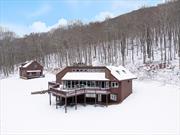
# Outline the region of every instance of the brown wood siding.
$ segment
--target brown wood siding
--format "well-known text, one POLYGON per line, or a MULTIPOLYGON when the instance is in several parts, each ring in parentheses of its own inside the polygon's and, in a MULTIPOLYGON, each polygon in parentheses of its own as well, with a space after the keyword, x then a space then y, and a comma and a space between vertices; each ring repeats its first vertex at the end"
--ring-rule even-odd
POLYGON ((111 92, 112 94, 116 94, 118 96, 117 103, 120 103, 121 101, 121 82, 115 81, 112 82, 118 82, 119 86, 118 88, 111 88, 111 92))
POLYGON ((39 70, 43 71, 43 66, 38 63, 39 62, 34 61, 27 67, 23 69, 30 70, 39 70), (34 66, 37 65, 36 67, 34 66))
POLYGON ((62 81, 61 80, 62 78, 66 73, 71 71, 72 70, 68 67, 65 68, 57 74, 56 75, 56 83, 60 83, 61 85, 62 81))
POLYGON ((120 93, 121 97, 121 102, 132 93, 132 80, 123 80, 125 81, 121 81, 121 95, 120 93))
POLYGON ((111 73, 111 71, 107 68, 105 66, 105 77, 109 79, 111 81, 118 81, 111 73))

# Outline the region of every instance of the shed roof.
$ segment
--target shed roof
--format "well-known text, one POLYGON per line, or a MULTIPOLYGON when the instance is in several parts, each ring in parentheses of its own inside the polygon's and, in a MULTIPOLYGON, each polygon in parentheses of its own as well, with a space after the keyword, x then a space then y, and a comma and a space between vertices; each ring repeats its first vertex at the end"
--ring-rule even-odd
POLYGON ((25 62, 25 64, 21 67, 26 68, 27 67, 35 61, 27 61, 29 62, 25 62))

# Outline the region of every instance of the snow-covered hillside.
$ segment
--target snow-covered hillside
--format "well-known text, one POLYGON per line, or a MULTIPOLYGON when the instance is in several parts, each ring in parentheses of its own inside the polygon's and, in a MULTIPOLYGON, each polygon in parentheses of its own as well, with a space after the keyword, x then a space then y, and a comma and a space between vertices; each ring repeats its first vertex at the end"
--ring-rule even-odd
MULTIPOLYGON (((68 106, 68 114, 64 113, 64 108, 55 109, 55 105, 49 106, 48 95, 30 95, 32 91, 47 89, 47 82, 50 81, 55 80, 55 76, 51 74, 46 74, 46 77, 37 79, 27 80, 20 79, 17 75, 5 79, 1 79, 0 81, 1 121, 1 129, 0 131, 2 135, 9 134, 47 134, 74 133, 99 133, 110 134, 114 133, 121 134, 141 134, 146 135, 159 134, 180 135, 180 87, 166 84, 159 82, 144 80, 135 80, 133 86, 133 94, 128 97, 123 103, 106 107, 89 105, 85 107, 80 105, 79 104, 77 110, 68 106)), ((55 103, 55 99, 53 99, 53 103, 55 103)))

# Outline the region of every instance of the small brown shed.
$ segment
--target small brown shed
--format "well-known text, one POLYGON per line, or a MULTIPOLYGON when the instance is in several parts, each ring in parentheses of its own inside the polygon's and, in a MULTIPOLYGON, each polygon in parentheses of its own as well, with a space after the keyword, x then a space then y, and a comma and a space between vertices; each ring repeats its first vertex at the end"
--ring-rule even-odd
POLYGON ((21 65, 19 69, 20 78, 26 79, 30 79, 35 78, 44 77, 43 72, 43 66, 36 61, 28 61, 30 62, 26 62, 22 64, 21 65))

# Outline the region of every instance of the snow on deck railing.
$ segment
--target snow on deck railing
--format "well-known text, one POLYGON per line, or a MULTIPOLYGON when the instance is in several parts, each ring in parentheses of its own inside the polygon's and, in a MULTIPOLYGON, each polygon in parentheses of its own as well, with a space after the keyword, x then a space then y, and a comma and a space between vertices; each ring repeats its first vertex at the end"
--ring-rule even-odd
POLYGON ((64 96, 70 96, 82 94, 91 93, 97 93, 104 94, 108 94, 110 89, 108 88, 97 88, 99 89, 95 88, 81 88, 67 89, 59 88, 59 87, 57 88, 50 88, 50 91, 54 93, 52 94, 62 94, 64 96))

